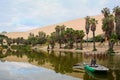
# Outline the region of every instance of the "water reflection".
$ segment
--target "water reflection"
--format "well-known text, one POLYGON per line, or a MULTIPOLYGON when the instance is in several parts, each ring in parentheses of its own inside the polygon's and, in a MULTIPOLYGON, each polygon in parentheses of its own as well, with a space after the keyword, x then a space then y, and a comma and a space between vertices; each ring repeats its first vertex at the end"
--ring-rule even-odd
POLYGON ((39 67, 31 65, 31 64, 19 62, 6 62, 8 61, 2 62, 0 60, 0 67, 1 65, 0 72, 0 79, 3 80, 80 80, 80 79, 64 75, 58 74, 56 74, 53 70, 42 68, 44 67, 39 67))
POLYGON ((76 52, 78 53, 68 52, 61 52, 47 51, 49 52, 45 51, 38 51, 30 50, 32 51, 28 50, 30 51, 22 50, 17 50, 15 51, 7 50, 6 53, 1 53, 6 51, 0 51, 0 58, 3 60, 8 60, 12 55, 13 57, 11 59, 11 61, 13 61, 15 60, 12 60, 14 56, 15 57, 18 57, 14 59, 21 59, 21 62, 24 62, 25 60, 26 59, 26 61, 32 64, 38 65, 41 66, 52 69, 57 73, 66 74, 76 77, 80 78, 84 78, 84 80, 99 80, 98 78, 96 79, 96 74, 94 77, 90 77, 91 75, 87 73, 84 73, 85 71, 78 69, 73 69, 73 65, 77 63, 79 63, 83 64, 83 62, 85 62, 89 63, 91 58, 94 56, 97 58, 97 63, 105 66, 109 68, 110 70, 108 74, 108 76, 106 80, 120 80, 119 75, 120 77, 120 57, 119 55, 113 56, 109 56, 108 54, 102 53, 96 53, 98 54, 94 53, 95 54, 82 53, 76 52), (28 57, 24 59, 24 56, 26 57, 28 57))
POLYGON ((82 61, 81 58, 79 56, 80 56, 80 54, 76 54, 79 55, 77 56, 70 52, 61 52, 57 53, 57 54, 52 51, 50 55, 49 53, 49 57, 48 57, 51 64, 52 62, 52 66, 53 66, 55 71, 58 73, 58 72, 63 73, 70 72, 70 74, 73 70, 73 68, 72 68, 74 64, 82 61), (80 59, 76 58, 79 57, 80 58, 80 59))
MULTIPOLYGON (((85 72, 84 76, 84 80, 110 80, 108 78, 108 74, 96 74, 89 72, 85 72)), ((113 80, 114 80, 114 79, 113 78, 113 80)))

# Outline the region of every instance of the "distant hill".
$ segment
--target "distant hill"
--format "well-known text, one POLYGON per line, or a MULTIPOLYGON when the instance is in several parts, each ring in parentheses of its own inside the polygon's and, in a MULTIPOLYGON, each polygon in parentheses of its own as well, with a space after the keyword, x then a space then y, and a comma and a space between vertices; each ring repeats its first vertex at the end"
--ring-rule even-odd
MULTIPOLYGON (((6 36, 10 37, 11 38, 24 37, 22 38, 27 39, 29 35, 29 33, 35 33, 33 34, 37 35, 39 31, 43 31, 44 32, 48 35, 50 35, 50 32, 51 34, 54 30, 55 32, 55 29, 56 25, 64 25, 70 28, 72 28, 76 30, 84 30, 85 32, 85 19, 83 18, 79 18, 81 19, 77 19, 65 22, 60 23, 52 25, 45 26, 40 28, 38 28, 24 32, 11 32, 6 34, 6 36)), ((102 15, 98 15, 96 16, 91 16, 91 17, 96 19, 97 20, 98 20, 97 28, 96 29, 96 33, 95 31, 96 35, 98 35, 103 33, 101 26, 102 26, 102 20, 103 16, 102 15)), ((92 37, 92 33, 90 30, 89 37, 92 37)))

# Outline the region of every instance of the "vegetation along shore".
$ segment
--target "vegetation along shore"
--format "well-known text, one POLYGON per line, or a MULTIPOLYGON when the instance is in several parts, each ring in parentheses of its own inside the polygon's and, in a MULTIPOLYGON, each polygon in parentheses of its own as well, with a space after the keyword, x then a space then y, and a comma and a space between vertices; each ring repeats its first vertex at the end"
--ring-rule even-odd
MULTIPOLYGON (((27 39, 22 38, 24 37, 12 38, 7 37, 9 36, 4 35, 0 35, 1 48, 1 50, 3 46, 5 47, 6 45, 9 49, 11 45, 30 45, 31 47, 36 49, 37 48, 49 50, 54 50, 69 51, 88 52, 92 51, 91 52, 95 51, 99 52, 116 53, 114 52, 120 53, 119 49, 120 45, 120 11, 120 7, 118 6, 113 9, 113 12, 110 12, 109 8, 103 8, 101 11, 102 15, 103 13, 103 18, 101 19, 102 23, 102 25, 100 26, 102 30, 102 34, 96 35, 97 26, 99 23, 99 22, 96 18, 88 16, 87 16, 84 18, 85 22, 83 28, 84 26, 84 30, 80 29, 79 30, 75 29, 69 27, 64 24, 60 25, 56 25, 53 32, 48 35, 44 31, 39 31, 37 35, 31 32, 30 31, 29 35, 27 39), (92 34, 93 37, 89 37, 89 34, 92 34), (39 44, 39 48, 38 46, 39 44)), ((3 32, 6 34, 8 33, 3 32)), ((83 23, 78 23, 81 24, 83 23)))

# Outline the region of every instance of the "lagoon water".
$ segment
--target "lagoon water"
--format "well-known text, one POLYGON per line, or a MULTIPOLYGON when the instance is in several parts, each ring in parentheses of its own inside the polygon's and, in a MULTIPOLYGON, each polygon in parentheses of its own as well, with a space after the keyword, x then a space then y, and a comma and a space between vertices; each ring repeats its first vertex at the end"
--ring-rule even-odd
POLYGON ((73 77, 65 75, 59 74, 60 73, 55 73, 55 71, 41 67, 38 67, 27 63, 19 62, 7 62, 9 61, 1 62, 0 60, 0 80, 80 80, 80 79, 73 77))
POLYGON ((45 51, 34 51, 18 50, 14 52, 14 51, 7 50, 4 54, 1 50, 0 55, 0 60, 1 58, 0 65, 0 80, 120 80, 120 56, 118 55, 111 56, 105 53, 90 54, 82 53, 76 52, 78 53, 68 52, 63 52, 45 51), (109 68, 110 69, 108 73, 108 74, 103 75, 99 74, 92 74, 87 72, 82 69, 73 69, 73 65, 79 63, 83 64, 84 62, 89 63, 91 58, 93 57, 94 55, 97 59, 97 63, 105 66, 109 68))

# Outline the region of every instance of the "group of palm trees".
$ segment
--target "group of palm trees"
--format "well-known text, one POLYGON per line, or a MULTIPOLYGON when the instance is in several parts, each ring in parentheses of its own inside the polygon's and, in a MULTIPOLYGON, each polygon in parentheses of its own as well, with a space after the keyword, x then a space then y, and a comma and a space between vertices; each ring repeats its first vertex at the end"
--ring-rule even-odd
MULTIPOLYGON (((113 47, 116 41, 117 42, 119 39, 120 41, 120 7, 118 6, 113 9, 113 13, 110 13, 110 12, 109 8, 103 8, 103 10, 101 10, 101 11, 104 16, 104 18, 102 20, 102 29, 104 33, 105 31, 105 36, 108 41, 109 45, 108 43, 109 47, 108 51, 113 52, 113 47)), ((85 18, 86 20, 85 30, 86 29, 87 40, 88 42, 88 37, 89 29, 90 27, 93 33, 93 39, 94 45, 93 46, 93 50, 97 50, 95 46, 95 32, 96 28, 97 20, 93 19, 95 18, 91 18, 88 16, 85 18)))
MULTIPOLYGON (((40 45, 47 43, 48 47, 49 50, 50 48, 51 46, 51 49, 54 49, 55 45, 58 44, 59 44, 59 48, 66 48, 70 49, 74 48, 82 50, 83 49, 82 45, 83 39, 85 35, 84 31, 82 30, 75 30, 71 28, 66 28, 66 26, 64 25, 57 25, 55 28, 55 32, 52 32, 50 36, 47 35, 43 32, 39 32, 37 36, 34 36, 34 34, 30 33, 30 35, 28 39, 28 42, 32 44, 42 44, 40 45), (76 46, 74 45, 75 43, 76 45, 76 46)), ((103 10, 101 10, 101 11, 104 16, 104 18, 102 20, 102 29, 105 34, 105 38, 108 42, 109 49, 107 50, 112 51, 113 51, 113 47, 116 41, 118 41, 120 38, 120 7, 118 6, 113 9, 113 13, 110 13, 110 12, 109 8, 103 8, 103 10)), ((85 16, 85 27, 87 38, 86 43, 87 41, 87 46, 88 44, 88 37, 89 31, 90 29, 93 33, 93 51, 96 51, 97 50, 95 44, 96 40, 95 42, 95 33, 98 22, 99 21, 94 18, 90 18, 88 15, 86 18, 85 16)))
POLYGON ((101 12, 103 13, 104 17, 102 21, 102 25, 103 23, 102 28, 105 33, 106 39, 107 37, 109 47, 108 51, 113 52, 113 47, 116 41, 117 42, 119 39, 120 41, 120 7, 118 6, 113 9, 113 13, 110 13, 110 10, 108 8, 104 8, 101 12))
POLYGON ((63 48, 72 49, 74 47, 74 43, 76 43, 76 47, 75 45, 76 49, 82 49, 80 50, 84 49, 82 47, 82 42, 85 35, 84 31, 82 30, 75 30, 71 28, 64 28, 67 26, 63 25, 59 26, 61 25, 57 25, 55 28, 55 32, 51 33, 51 36, 48 36, 48 44, 49 42, 48 47, 49 50, 49 43, 51 46, 53 50, 54 47, 56 42, 57 43, 59 44, 59 48, 63 48), (78 46, 78 44, 80 41, 80 46, 78 46), (64 44, 64 46, 61 45, 64 44))
MULTIPOLYGON (((109 8, 103 8, 103 10, 101 10, 101 11, 104 16, 104 18, 102 20, 102 29, 104 33, 105 31, 105 36, 108 41, 109 45, 108 43, 109 47, 108 51, 113 52, 113 47, 116 41, 117 42, 119 39, 120 41, 120 7, 118 6, 113 9, 113 13, 110 13, 110 12, 109 8)), ((91 18, 88 16, 84 19, 86 19, 86 23, 85 27, 86 31, 87 39, 88 42, 88 38, 89 28, 91 28, 91 30, 93 33, 93 43, 94 41, 93 49, 94 51, 97 50, 95 46, 95 32, 96 28, 97 20, 93 19, 95 18, 91 18)))
POLYGON ((87 47, 88 45, 88 38, 89 30, 91 27, 91 31, 93 32, 93 51, 96 51, 97 50, 95 46, 95 35, 96 25, 98 22, 95 18, 91 18, 88 16, 84 19, 86 20, 85 27, 87 38, 87 47))

